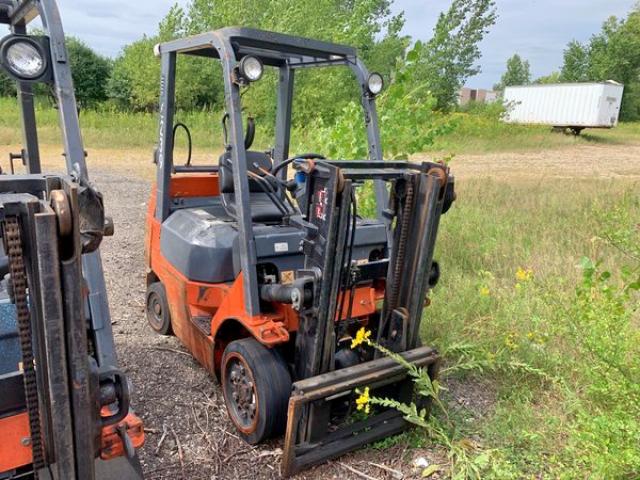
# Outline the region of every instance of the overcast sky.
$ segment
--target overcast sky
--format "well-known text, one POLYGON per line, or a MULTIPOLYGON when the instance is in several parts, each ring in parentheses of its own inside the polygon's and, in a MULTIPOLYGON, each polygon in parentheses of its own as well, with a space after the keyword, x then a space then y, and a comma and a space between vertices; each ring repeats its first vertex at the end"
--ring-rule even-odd
MULTIPOLYGON (((545 75, 559 68, 562 60, 562 50, 572 38, 583 42, 600 29, 602 22, 610 15, 625 16, 637 0, 496 0, 499 16, 497 23, 481 45, 483 55, 480 62, 483 72, 468 82, 471 87, 491 87, 501 76, 507 59, 516 52, 530 61, 534 77, 545 75)), ((176 0, 99 0, 59 0, 67 33, 78 36, 102 54, 115 57, 124 45, 138 38, 144 33, 154 34, 158 23, 176 0)), ((438 14, 449 6, 451 0, 395 0, 395 10, 405 12, 406 19, 405 32, 416 39, 429 39, 438 14)), ((187 0, 177 0, 181 5, 187 4, 187 0)))

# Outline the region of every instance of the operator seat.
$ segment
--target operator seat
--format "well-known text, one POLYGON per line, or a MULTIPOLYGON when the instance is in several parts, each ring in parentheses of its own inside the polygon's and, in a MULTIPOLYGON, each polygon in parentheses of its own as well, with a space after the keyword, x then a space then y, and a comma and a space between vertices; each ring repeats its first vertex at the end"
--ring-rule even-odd
MULTIPOLYGON (((252 221, 256 223, 275 224, 281 223, 283 218, 283 213, 274 203, 269 196, 261 187, 256 180, 249 178, 249 199, 252 221)), ((234 189, 233 172, 230 152, 225 152, 219 159, 219 180, 222 203, 228 215, 234 219, 237 219, 236 208, 236 201, 234 189)), ((272 162, 267 153, 255 151, 246 151, 247 166, 247 170, 255 173, 263 177, 263 173, 259 171, 256 165, 268 171, 272 170, 272 162)))

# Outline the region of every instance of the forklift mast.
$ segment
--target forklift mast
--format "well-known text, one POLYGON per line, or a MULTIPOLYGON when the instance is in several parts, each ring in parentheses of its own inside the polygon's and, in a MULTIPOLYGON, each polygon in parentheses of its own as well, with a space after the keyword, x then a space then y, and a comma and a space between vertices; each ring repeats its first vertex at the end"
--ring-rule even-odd
POLYGON ((0 478, 47 478, 81 480, 120 478, 126 479, 143 478, 135 451, 143 442, 142 422, 130 411, 128 379, 118 369, 99 247, 103 237, 112 234, 112 225, 105 216, 102 196, 89 182, 71 71, 60 14, 55 0, 0 0, 0 22, 9 26, 10 34, 0 40, 0 66, 16 83, 23 138, 21 151, 10 155, 12 175, 0 175, 0 232, 4 249, 0 258, 0 270, 5 277, 0 286, 0 308, 2 315, 0 342, 0 437, 0 478), (66 169, 65 174, 46 174, 42 172, 33 87, 38 83, 49 84, 58 112, 66 169), (37 18, 41 19, 43 34, 30 35, 26 29, 37 18), (15 175, 13 162, 21 159, 26 174, 15 175))

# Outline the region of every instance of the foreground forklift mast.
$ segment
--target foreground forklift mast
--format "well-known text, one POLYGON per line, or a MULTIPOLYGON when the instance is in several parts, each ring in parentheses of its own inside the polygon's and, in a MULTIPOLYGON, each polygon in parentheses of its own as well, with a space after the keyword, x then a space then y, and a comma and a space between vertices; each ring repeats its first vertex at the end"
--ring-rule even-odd
POLYGON ((0 175, 0 407, 0 479, 31 478, 66 480, 137 479, 142 477, 135 449, 143 444, 144 435, 141 422, 130 409, 128 380, 117 366, 99 247, 104 236, 112 233, 112 225, 105 216, 102 197, 89 182, 64 34, 55 0, 0 0, 0 22, 9 26, 11 33, 0 41, 0 66, 16 83, 18 100, 21 110, 23 145, 21 151, 10 155, 12 175, 0 175), (50 86, 59 114, 67 174, 42 174, 33 92, 36 82, 50 86), (35 36, 26 34, 28 23, 40 17, 44 34, 35 36), (22 160, 26 174, 14 175, 14 160, 22 160))
POLYGON ((149 202, 146 243, 148 267, 147 315, 150 326, 160 334, 175 334, 201 364, 220 380, 228 414, 243 439, 252 444, 285 433, 282 473, 288 475, 402 430, 408 426, 399 411, 375 406, 365 419, 353 408, 357 390, 369 387, 374 394, 404 402, 414 400, 413 383, 402 366, 363 347, 350 348, 360 329, 366 328, 378 343, 427 371, 435 379, 440 357, 432 347, 420 345, 420 325, 430 289, 438 282, 439 268, 433 257, 440 220, 455 200, 453 177, 445 164, 383 161, 375 102, 384 85, 382 75, 368 72, 353 47, 260 30, 231 27, 157 45, 156 53, 161 59, 159 142, 156 153, 157 181, 149 202), (289 154, 295 77, 308 68, 349 68, 359 87, 369 159, 327 159, 320 153, 289 154), (177 129, 189 127, 175 118, 176 64, 186 54, 221 61, 225 90, 225 114, 222 121, 224 151, 215 165, 176 162, 173 154, 177 129), (242 111, 242 92, 260 80, 268 67, 277 71, 277 110, 273 148, 266 151, 251 150, 256 130, 255 120, 242 111), (357 201, 367 191, 375 192, 376 218, 364 218, 357 201))

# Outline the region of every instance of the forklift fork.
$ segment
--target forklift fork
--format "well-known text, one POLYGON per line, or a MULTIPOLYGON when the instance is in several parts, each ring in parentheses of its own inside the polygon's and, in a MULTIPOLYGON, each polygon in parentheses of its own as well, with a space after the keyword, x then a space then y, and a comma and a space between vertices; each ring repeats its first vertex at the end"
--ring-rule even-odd
MULTIPOLYGON (((344 396, 349 396, 357 389, 367 387, 374 389, 394 384, 405 393, 412 394, 412 380, 407 377, 406 369, 390 358, 384 357, 358 365, 326 373, 294 383, 288 410, 288 420, 284 448, 282 471, 284 476, 289 476, 334 457, 339 456, 367 444, 401 432, 410 425, 397 410, 387 410, 338 429, 316 442, 304 445, 298 444, 299 428, 305 408, 315 402, 329 401, 344 396)), ((421 368, 426 368, 431 379, 435 381, 439 366, 439 357, 437 352, 429 347, 421 347, 401 354, 403 358, 421 368)), ((421 407, 429 409, 431 400, 426 398, 421 407)), ((404 401, 412 401, 410 397, 404 401)))

